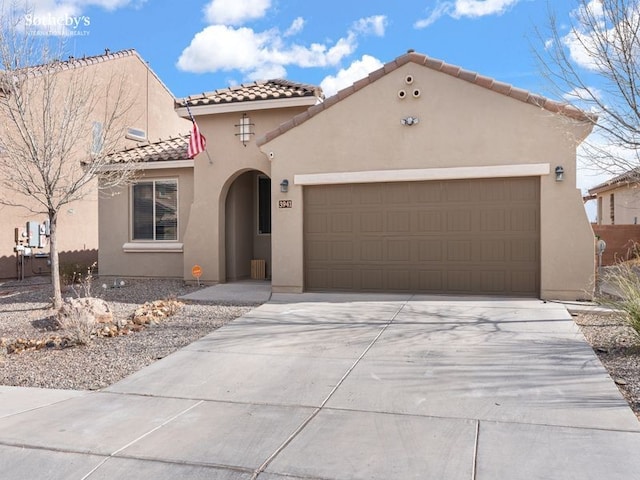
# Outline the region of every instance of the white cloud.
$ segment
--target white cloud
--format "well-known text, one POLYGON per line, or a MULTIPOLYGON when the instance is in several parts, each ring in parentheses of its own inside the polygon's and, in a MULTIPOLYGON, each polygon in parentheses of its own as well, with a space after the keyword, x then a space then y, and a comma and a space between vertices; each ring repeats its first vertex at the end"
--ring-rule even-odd
POLYGON ((283 35, 283 36, 287 37, 296 35, 302 31, 304 27, 305 23, 305 20, 301 17, 297 17, 292 23, 288 29, 287 29, 283 35))
POLYGON ((453 5, 449 2, 437 4, 427 17, 418 21, 414 23, 414 27, 418 29, 426 28, 427 27, 434 23, 443 16, 451 13, 453 5))
POLYGON ((454 18, 469 17, 479 17, 489 15, 500 15, 504 13, 512 6, 518 3, 521 0, 457 0, 455 3, 455 9, 453 14, 454 18))
POLYGON ((379 37, 384 36, 387 24, 387 17, 383 15, 379 15, 375 16, 372 16, 360 19, 354 23, 354 30, 360 33, 373 34, 379 37))
POLYGON ((238 70, 248 79, 273 78, 275 73, 282 77, 286 76, 286 67, 292 65, 305 68, 338 66, 342 61, 356 50, 359 36, 367 34, 383 35, 387 17, 375 16, 356 21, 343 37, 332 43, 314 43, 304 45, 288 41, 288 37, 303 28, 305 21, 301 18, 296 19, 284 33, 276 28, 260 32, 249 28, 220 25, 210 25, 194 36, 189 46, 184 49, 178 60, 177 65, 181 70, 200 73, 209 72, 238 70))
POLYGON ((279 31, 274 29, 258 33, 247 27, 235 28, 222 25, 212 25, 197 34, 189 45, 182 53, 178 61, 178 67, 182 70, 199 73, 206 72, 240 70, 249 78, 256 78, 259 72, 276 71, 285 74, 285 65, 295 65, 303 67, 323 67, 337 64, 346 56, 355 50, 355 36, 351 35, 341 39, 334 45, 329 47, 322 44, 313 44, 309 47, 298 45, 284 45, 279 31))
POLYGON ((575 30, 572 31, 562 38, 562 42, 569 52, 570 57, 574 62, 582 67, 590 70, 594 70, 597 68, 597 64, 593 56, 589 53, 590 45, 593 40, 588 34, 585 34, 575 30))
POLYGON ((204 9, 206 20, 212 24, 235 25, 241 25, 247 21, 264 17, 271 4, 271 0, 212 0, 204 9))
POLYGON ((616 28, 612 26, 607 33, 605 21, 603 6, 601 0, 590 0, 588 4, 580 6, 570 13, 576 20, 576 26, 572 28, 562 39, 563 45, 568 49, 570 57, 576 64, 586 69, 593 70, 598 70, 597 58, 588 52, 592 51, 597 51, 596 40, 592 37, 593 33, 580 27, 581 24, 597 26, 602 32, 606 32, 609 41, 614 42, 617 36, 615 29, 616 28))
POLYGON ((342 69, 334 76, 328 76, 323 79, 320 85, 326 97, 332 96, 340 90, 351 85, 356 81, 367 76, 370 73, 382 67, 383 63, 376 58, 369 55, 363 55, 361 60, 356 60, 347 69, 342 69))
POLYGON ((426 18, 416 21, 414 27, 419 29, 428 27, 442 17, 446 15, 456 19, 465 18, 473 18, 491 15, 502 15, 510 8, 522 0, 456 0, 454 1, 442 1, 437 3, 426 18))
POLYGON ((604 102, 604 96, 602 91, 595 87, 590 87, 588 88, 576 88, 569 92, 563 93, 563 99, 572 104, 580 108, 589 110, 593 113, 599 113, 594 110, 594 100, 600 102, 604 102))

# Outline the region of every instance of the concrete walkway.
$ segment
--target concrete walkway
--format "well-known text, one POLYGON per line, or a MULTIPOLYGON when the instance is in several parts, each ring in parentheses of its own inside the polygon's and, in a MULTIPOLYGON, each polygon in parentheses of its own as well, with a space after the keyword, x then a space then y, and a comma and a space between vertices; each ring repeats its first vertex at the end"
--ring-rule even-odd
POLYGON ((348 480, 361 479, 514 480, 551 479, 610 480, 635 478, 640 470, 640 425, 563 306, 534 300, 523 300, 387 295, 273 295, 270 301, 232 323, 105 390, 91 393, 48 391, 0 387, 0 471, 5 479, 173 479, 348 480))

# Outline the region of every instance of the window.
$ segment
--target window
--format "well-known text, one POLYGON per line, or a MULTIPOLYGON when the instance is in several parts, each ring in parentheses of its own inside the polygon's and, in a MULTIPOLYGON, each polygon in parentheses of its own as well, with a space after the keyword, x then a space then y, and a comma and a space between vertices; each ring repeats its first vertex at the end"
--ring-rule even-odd
POLYGON ((271 234, 271 181, 268 177, 260 175, 258 178, 258 234, 271 234))
POLYGON ((156 180, 135 183, 132 187, 132 200, 133 240, 164 241, 177 241, 177 180, 156 180))
POLYGON ((610 195, 610 206, 609 204, 610 210, 610 224, 613 225, 615 224, 615 198, 613 193, 611 194, 610 195))
POLYGON ((103 125, 101 122, 95 121, 92 128, 92 148, 91 152, 94 154, 100 154, 103 148, 104 141, 103 136, 103 125))
POLYGON ((147 140, 146 131, 141 129, 130 127, 127 129, 126 138, 128 139, 141 142, 147 140))
POLYGON ((603 221, 603 197, 598 195, 597 200, 597 223, 598 225, 602 225, 603 221))

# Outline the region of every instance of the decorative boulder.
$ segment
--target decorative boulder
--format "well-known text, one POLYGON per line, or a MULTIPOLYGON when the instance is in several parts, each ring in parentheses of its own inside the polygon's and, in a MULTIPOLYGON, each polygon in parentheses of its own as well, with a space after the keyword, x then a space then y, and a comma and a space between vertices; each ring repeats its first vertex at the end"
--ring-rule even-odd
POLYGON ((87 297, 83 298, 67 298, 65 299, 61 308, 58 313, 58 323, 63 324, 64 319, 74 315, 78 312, 82 312, 94 319, 96 323, 102 323, 107 324, 113 322, 113 315, 107 303, 102 299, 91 297, 87 297))

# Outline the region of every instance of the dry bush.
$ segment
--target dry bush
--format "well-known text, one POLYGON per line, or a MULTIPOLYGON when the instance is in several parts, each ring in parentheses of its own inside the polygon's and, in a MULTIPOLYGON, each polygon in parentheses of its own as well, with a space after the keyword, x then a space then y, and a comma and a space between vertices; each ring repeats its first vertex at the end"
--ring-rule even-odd
POLYGON ((95 316, 87 309, 77 305, 66 309, 65 315, 58 315, 58 323, 71 343, 79 345, 85 345, 89 344, 96 329, 97 323, 95 316))
POLYGON ((602 275, 601 281, 609 286, 614 291, 609 295, 604 295, 597 299, 599 303, 605 305, 623 313, 626 320, 635 331, 640 334, 640 268, 633 262, 621 262, 606 269, 602 275))

